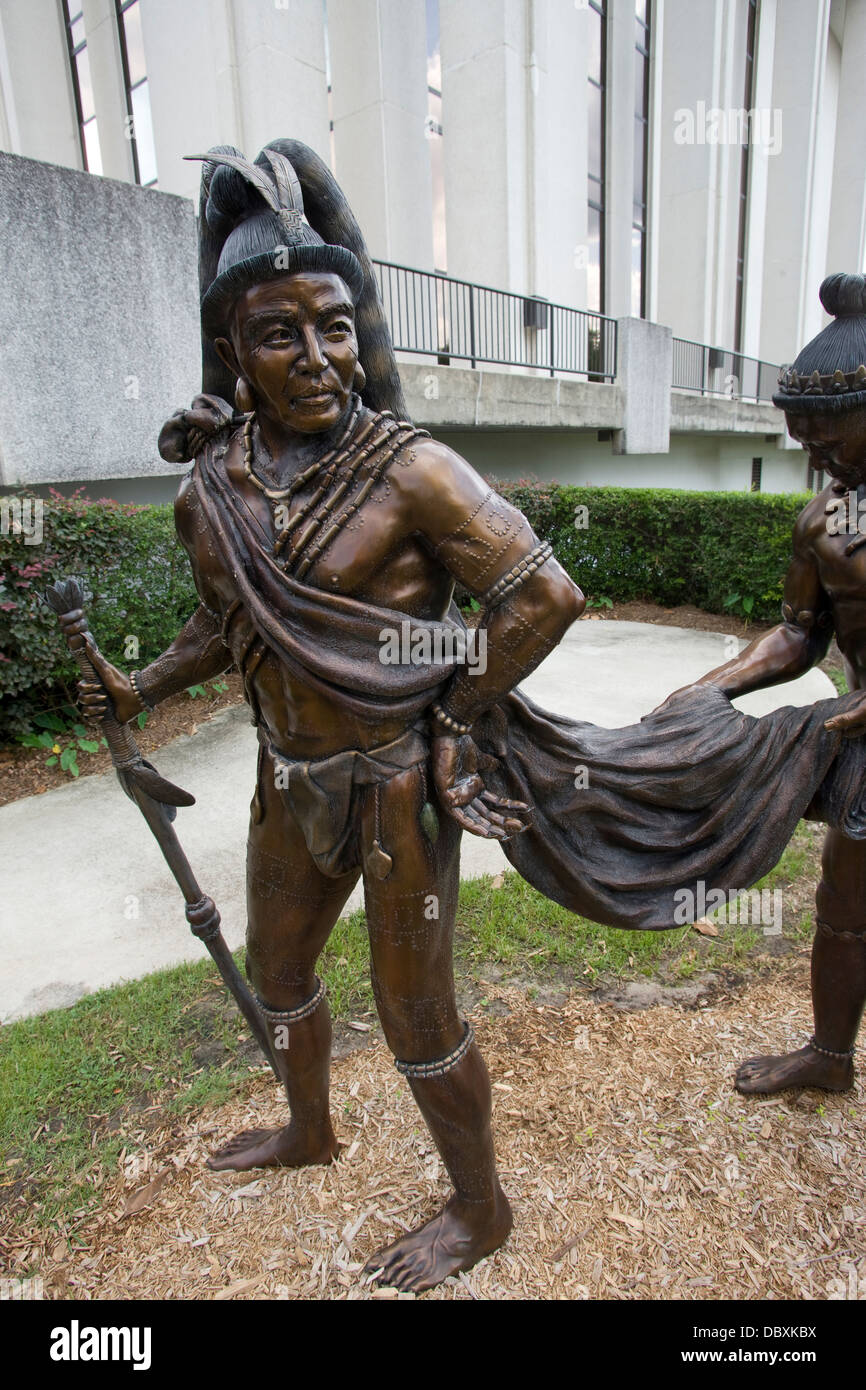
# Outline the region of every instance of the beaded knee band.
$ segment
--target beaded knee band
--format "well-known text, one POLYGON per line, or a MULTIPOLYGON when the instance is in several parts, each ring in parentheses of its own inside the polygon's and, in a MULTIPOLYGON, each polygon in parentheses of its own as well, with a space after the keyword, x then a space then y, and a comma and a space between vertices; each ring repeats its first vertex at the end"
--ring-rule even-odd
POLYGON ((465 1030, 463 1038, 456 1048, 446 1057, 427 1063, 408 1063, 395 1059, 395 1066, 400 1073, 410 1079, 428 1079, 442 1076, 455 1067, 469 1050, 474 1040, 474 1029, 468 1021, 464 1025, 465 1030))
POLYGON ((812 1050, 828 1057, 841 1060, 853 1058, 855 1050, 854 1048, 844 1052, 838 1052, 830 1050, 818 1045, 814 1035, 810 1038, 809 1045, 812 1050))
POLYGON ((527 581, 535 571, 541 567, 553 555, 552 546, 548 541, 538 545, 486 592, 481 599, 482 606, 486 607, 497 604, 527 581))
POLYGON ((326 988, 324 982, 317 977, 317 988, 312 996, 294 1009, 282 1011, 273 1010, 269 1008, 256 996, 256 1004, 264 1018, 270 1023, 277 1025, 287 1025, 299 1022, 311 1015, 319 1006, 326 994, 326 988))
POLYGON ((839 929, 834 927, 822 919, 817 919, 817 928, 820 933, 827 937, 833 937, 856 942, 862 945, 866 945, 866 926, 862 932, 855 932, 848 930, 839 929))

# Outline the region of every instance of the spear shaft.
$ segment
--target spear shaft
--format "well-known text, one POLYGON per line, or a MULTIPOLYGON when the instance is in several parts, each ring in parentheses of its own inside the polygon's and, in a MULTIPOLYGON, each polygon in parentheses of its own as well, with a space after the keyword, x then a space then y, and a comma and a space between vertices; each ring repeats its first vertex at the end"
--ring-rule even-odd
MULTIPOLYGON (((221 932, 219 911, 212 899, 201 890, 172 824, 177 805, 194 805, 194 797, 162 778, 143 757, 128 726, 120 724, 110 707, 100 723, 123 790, 137 805, 150 828, 185 899, 185 912, 192 931, 205 945, 266 1058, 279 1079, 269 1035, 252 995, 238 968, 221 932)), ((98 651, 83 617, 83 590, 75 578, 49 587, 44 597, 47 603, 61 619, 78 612, 83 620, 83 630, 67 638, 67 644, 85 681, 100 683, 100 679, 88 653, 98 651)))

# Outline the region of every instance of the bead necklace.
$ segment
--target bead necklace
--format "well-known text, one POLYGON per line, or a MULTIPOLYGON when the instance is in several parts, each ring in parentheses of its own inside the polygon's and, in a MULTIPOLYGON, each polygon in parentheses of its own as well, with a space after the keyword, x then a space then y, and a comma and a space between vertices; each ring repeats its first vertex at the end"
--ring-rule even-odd
POLYGON ((377 437, 360 452, 357 458, 352 461, 348 475, 299 538, 287 563, 287 568, 295 564, 295 577, 302 580, 363 504, 391 461, 408 441, 422 433, 408 422, 389 419, 384 422, 384 427, 377 437), (369 465, 368 476, 353 499, 338 516, 330 520, 334 508, 355 481, 362 466, 381 449, 381 453, 369 465), (310 543, 318 530, 319 538, 314 545, 310 543), (331 524, 322 531, 329 519, 331 524))
POLYGON ((247 417, 244 427, 244 473, 253 485, 272 503, 275 512, 316 476, 320 476, 319 486, 279 531, 274 543, 274 555, 279 556, 303 521, 308 523, 296 536, 290 552, 283 562, 285 570, 303 578, 367 498, 389 463, 410 438, 428 435, 427 431, 417 430, 409 421, 396 421, 390 411, 375 413, 353 439, 361 409, 360 397, 353 395, 353 409, 348 423, 336 444, 285 487, 270 487, 256 474, 253 464, 253 440, 254 412, 247 417), (354 500, 332 521, 331 514, 357 481, 360 470, 371 459, 367 478, 354 500), (332 492, 333 484, 341 469, 344 475, 332 492), (321 538, 310 548, 317 531, 321 538), (328 521, 332 522, 322 534, 322 529, 328 521))
POLYGON ((273 503, 285 502, 298 491, 337 455, 351 435, 360 413, 361 403, 359 396, 354 392, 351 399, 352 407, 349 420, 337 443, 328 450, 302 473, 296 476, 288 486, 281 488, 268 487, 256 473, 253 466, 253 428, 255 421, 255 412, 250 413, 246 419, 244 427, 244 469, 246 477, 273 503))

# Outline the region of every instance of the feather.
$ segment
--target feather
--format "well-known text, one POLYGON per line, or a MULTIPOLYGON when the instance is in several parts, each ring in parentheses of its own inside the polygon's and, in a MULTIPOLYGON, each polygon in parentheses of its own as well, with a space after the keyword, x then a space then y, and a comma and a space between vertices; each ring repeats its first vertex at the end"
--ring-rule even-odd
POLYGON ((266 147, 261 153, 268 158, 276 184, 281 209, 303 213, 304 209, 301 186, 297 174, 288 159, 277 151, 266 147))
POLYGON ((280 212, 280 201, 274 180, 258 166, 241 157, 222 153, 210 152, 202 155, 184 156, 188 160, 199 160, 212 164, 222 164, 237 170, 250 183, 255 187, 270 208, 275 212, 280 212))

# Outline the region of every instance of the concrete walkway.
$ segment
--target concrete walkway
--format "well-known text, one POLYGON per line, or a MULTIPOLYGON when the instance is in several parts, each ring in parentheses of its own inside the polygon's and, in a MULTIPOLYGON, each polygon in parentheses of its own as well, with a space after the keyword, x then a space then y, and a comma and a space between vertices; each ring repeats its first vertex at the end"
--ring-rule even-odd
MULTIPOLYGON (((0 1020, 5 1021, 72 1003, 87 992, 204 954, 204 950, 188 931, 178 890, 137 808, 123 796, 113 773, 85 778, 58 789, 0 808, 0 961, 0 1020)), ((560 646, 522 686, 540 706, 576 718, 615 728, 637 721, 674 689, 690 682, 733 655, 730 637, 671 627, 599 620, 576 622, 560 646)), ((256 737, 245 708, 228 711, 162 749, 155 759, 160 773, 197 796, 196 806, 178 812, 178 833, 199 881, 220 907, 225 937, 233 948, 242 943, 245 926, 244 885, 245 841, 256 760, 256 737)), ((806 705, 835 694, 826 675, 814 670, 798 680, 736 701, 741 709, 758 715, 783 705, 806 705)), ((496 871, 507 864, 498 845, 464 834, 462 868, 465 877, 496 871)), ((350 910, 361 901, 360 888, 349 902, 350 910)))

